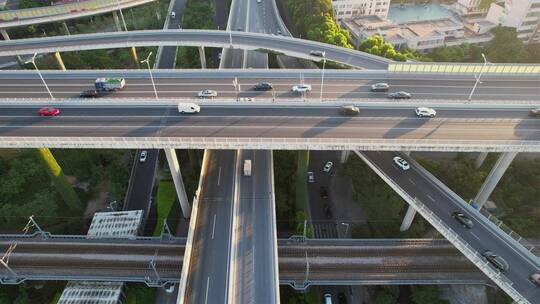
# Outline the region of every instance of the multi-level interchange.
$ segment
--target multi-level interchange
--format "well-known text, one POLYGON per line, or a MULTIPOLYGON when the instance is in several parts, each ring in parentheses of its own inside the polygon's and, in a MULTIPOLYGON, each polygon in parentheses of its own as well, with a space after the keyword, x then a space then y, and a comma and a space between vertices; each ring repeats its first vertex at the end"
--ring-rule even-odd
POLYGON ((540 65, 497 64, 403 63, 345 48, 292 37, 280 17, 274 0, 232 0, 226 30, 179 30, 184 0, 173 0, 164 30, 125 31, 115 11, 151 1, 87 1, 50 8, 0 12, 0 27, 4 40, 0 44, 0 57, 53 53, 62 71, 58 71, 13 70, 0 72, 0 98, 4 108, 0 117, 0 148, 78 148, 147 149, 136 154, 146 162, 144 167, 135 162, 123 211, 142 210, 142 221, 147 215, 160 148, 164 150, 184 217, 189 219, 188 237, 136 237, 137 233, 127 233, 125 241, 100 238, 96 227, 85 236, 0 235, 1 253, 11 252, 9 262, 2 260, 0 283, 16 284, 29 280, 144 282, 153 287, 177 287, 178 303, 279 303, 279 284, 288 284, 299 290, 316 285, 462 284, 495 284, 519 303, 540 303, 540 289, 530 278, 540 272, 539 251, 520 237, 503 229, 498 222, 480 211, 515 156, 521 152, 540 152, 540 122, 531 111, 539 106, 540 65), (338 150, 343 163, 350 157, 359 157, 410 205, 400 229, 407 230, 417 212, 447 240, 337 240, 317 240, 304 238, 278 239, 276 225, 273 150, 338 150), (410 151, 479 152, 479 163, 491 152, 502 153, 473 202, 466 202, 409 156, 410 151), (137 59, 136 47, 159 46, 153 70, 96 70, 66 70, 59 52, 132 47, 132 55, 137 59), (119 32, 114 32, 9 40, 7 29, 113 11, 119 32), (205 47, 222 48, 219 70, 175 70, 177 46, 198 46, 202 65, 206 67, 205 47), (205 149, 196 197, 187 197, 175 149, 205 149), (123 79, 121 84, 105 84, 112 90, 123 87, 120 93, 92 100, 72 98, 92 86, 97 78, 123 79), (387 100, 387 93, 372 94, 372 85, 382 82, 415 95, 404 101, 387 100), (332 61, 355 69, 323 70, 306 61, 332 61), (267 51, 277 52, 282 69, 269 69, 267 51), (256 83, 272 81, 271 91, 257 92, 251 89, 256 83), (486 249, 505 259, 501 265, 485 256, 486 249), (212 97, 199 100, 194 92, 212 97), (404 265, 401 257, 413 257, 404 265))

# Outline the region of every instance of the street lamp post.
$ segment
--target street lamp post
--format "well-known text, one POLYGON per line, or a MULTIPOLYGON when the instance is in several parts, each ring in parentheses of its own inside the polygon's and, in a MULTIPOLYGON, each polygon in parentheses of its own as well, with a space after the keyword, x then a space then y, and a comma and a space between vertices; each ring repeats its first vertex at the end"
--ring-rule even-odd
POLYGON ((323 52, 323 66, 321 80, 320 96, 320 100, 322 103, 323 95, 324 77, 325 69, 325 63, 326 61, 325 52, 323 52))
POLYGON ((342 222, 341 224, 345 226, 346 226, 345 237, 347 237, 347 235, 349 227, 349 223, 342 222))
POLYGON ((55 99, 50 90, 44 79, 35 62, 35 59, 37 55, 37 53, 34 53, 33 57, 29 60, 25 62, 25 64, 32 63, 37 72, 45 87, 52 100, 54 100, 55 99))
POLYGON ((482 67, 478 76, 479 77, 475 77, 476 79, 476 81, 469 95, 468 100, 470 102, 475 91, 478 84, 482 82, 480 80, 486 66, 489 63, 486 58, 483 52, 481 55, 484 61, 484 63, 482 67))
POLYGON ((150 62, 150 57, 152 54, 152 52, 150 52, 147 57, 146 59, 141 61, 142 64, 146 63, 150 76, 153 87, 153 88, 155 95, 156 100, 160 99, 159 98, 157 92, 157 91, 151 70, 149 62, 150 62))

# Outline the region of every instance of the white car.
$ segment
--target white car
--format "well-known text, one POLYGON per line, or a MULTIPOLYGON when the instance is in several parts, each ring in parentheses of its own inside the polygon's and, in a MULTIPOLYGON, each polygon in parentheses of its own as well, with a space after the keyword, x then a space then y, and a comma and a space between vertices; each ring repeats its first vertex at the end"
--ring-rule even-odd
POLYGON ((144 162, 146 161, 147 157, 147 152, 146 150, 142 150, 140 154, 139 162, 143 163, 144 162))
POLYGON ((326 172, 330 172, 333 166, 333 162, 329 161, 328 161, 323 168, 323 171, 326 172))
POLYGON ((313 183, 315 182, 314 173, 310 171, 308 173, 307 171, 308 183, 313 183))
POLYGON ((294 92, 301 93, 306 93, 310 91, 311 91, 312 88, 311 85, 307 84, 300 84, 292 87, 292 91, 294 92))
POLYGON ((217 97, 217 91, 213 90, 203 90, 199 92, 197 96, 200 98, 209 97, 217 97))
POLYGON ((166 292, 169 293, 173 293, 175 289, 176 284, 169 284, 165 289, 166 292))
POLYGON ((426 107, 419 107, 415 109, 415 112, 418 117, 434 117, 436 116, 436 112, 434 109, 426 107))
POLYGON ((397 156, 393 158, 394 163, 399 166, 402 170, 408 170, 410 167, 409 163, 405 160, 402 158, 398 156, 397 156))
POLYGON ((257 3, 261 3, 263 1, 261 0, 256 0, 257 3))
POLYGON ((176 15, 174 11, 172 11, 170 15, 172 19, 175 19, 176 15))

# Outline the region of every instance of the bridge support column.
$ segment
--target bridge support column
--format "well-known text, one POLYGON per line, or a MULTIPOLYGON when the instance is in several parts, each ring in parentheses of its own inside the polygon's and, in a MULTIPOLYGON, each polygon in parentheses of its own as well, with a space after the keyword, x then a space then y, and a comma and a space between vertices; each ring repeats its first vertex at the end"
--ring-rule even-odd
POLYGON ((406 213, 400 227, 400 231, 405 231, 409 229, 414 219, 416 212, 416 211, 413 207, 409 205, 406 213))
POLYGON ((167 160, 173 180, 184 218, 189 218, 191 213, 191 207, 188 200, 183 181, 178 160, 176 153, 174 149, 164 149, 167 160))
POLYGON ((61 70, 65 71, 66 69, 65 65, 59 52, 55 52, 54 56, 58 66, 61 70))
MULTIPOLYGON (((8 32, 4 29, 0 29, 0 34, 3 38, 6 42, 7 41, 11 40, 9 34, 8 36, 8 32)), ((19 55, 15 56, 15 57, 20 67, 24 67, 24 61, 19 55)))
POLYGON ((517 154, 517 152, 504 152, 499 158, 490 172, 472 203, 473 207, 477 209, 481 209, 488 199, 505 172, 517 154))
POLYGON ((489 152, 480 152, 476 158, 475 160, 475 164, 474 164, 476 169, 480 168, 487 157, 488 153, 489 152))
POLYGON ((71 35, 70 32, 69 28, 68 27, 66 22, 64 22, 66 21, 62 22, 63 27, 65 32, 66 32, 66 35, 71 35))
POLYGON ((115 23, 117 30, 118 31, 123 31, 118 15, 116 11, 114 11, 112 13, 113 15, 113 19, 115 23))
POLYGON ((199 49, 198 50, 200 59, 201 67, 202 69, 206 69, 207 68, 205 52, 205 48, 201 46, 197 48, 199 49))
POLYGON ((340 163, 342 164, 346 163, 350 155, 351 151, 349 150, 342 150, 344 151, 340 151, 340 163))

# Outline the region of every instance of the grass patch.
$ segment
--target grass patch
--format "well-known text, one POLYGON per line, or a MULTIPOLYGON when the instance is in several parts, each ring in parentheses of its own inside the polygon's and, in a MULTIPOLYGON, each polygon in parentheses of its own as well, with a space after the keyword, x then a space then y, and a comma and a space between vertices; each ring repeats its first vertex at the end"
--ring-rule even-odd
POLYGON ((160 181, 158 186, 157 197, 157 223, 153 235, 158 236, 161 234, 163 226, 163 222, 168 216, 176 199, 176 192, 173 181, 160 181))
POLYGON ((155 301, 157 289, 155 288, 151 288, 142 283, 134 284, 128 284, 126 304, 141 304, 154 303, 155 301))

